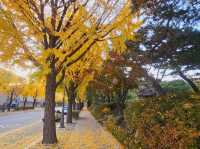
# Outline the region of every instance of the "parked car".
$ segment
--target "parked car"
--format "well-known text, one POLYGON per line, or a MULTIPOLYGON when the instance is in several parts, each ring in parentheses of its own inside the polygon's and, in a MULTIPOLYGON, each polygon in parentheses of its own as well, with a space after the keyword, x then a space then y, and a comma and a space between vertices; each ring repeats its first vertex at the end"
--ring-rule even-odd
MULTIPOLYGON (((55 107, 55 113, 62 113, 62 106, 58 106, 60 107, 55 107)), ((68 106, 66 104, 64 107, 64 114, 66 115, 68 110, 68 106)))
POLYGON ((62 119, 61 118, 62 114, 59 112, 55 112, 55 121, 58 122, 62 119))
MULTIPOLYGON (((57 122, 61 120, 62 108, 62 106, 58 106, 56 107, 55 108, 55 121, 57 122)), ((68 106, 66 104, 64 107, 64 115, 66 115, 68 110, 68 106)), ((44 121, 44 117, 42 120, 44 121)))
MULTIPOLYGON (((62 112, 62 108, 64 107, 61 106, 57 107, 55 107, 55 120, 56 122, 61 120, 62 112)), ((64 115, 66 115, 68 110, 68 106, 66 105, 65 104, 64 109, 64 115)))
POLYGON ((17 106, 17 104, 15 103, 11 103, 11 107, 10 105, 11 108, 16 108, 17 106))
POLYGON ((140 89, 138 92, 138 96, 141 97, 152 97, 156 96, 156 93, 153 89, 149 88, 143 88, 145 89, 140 89))
MULTIPOLYGON (((10 104, 10 108, 16 108, 18 105, 18 103, 14 101, 10 104)), ((5 103, 5 106, 6 104, 8 108, 9 107, 9 103, 5 103)))

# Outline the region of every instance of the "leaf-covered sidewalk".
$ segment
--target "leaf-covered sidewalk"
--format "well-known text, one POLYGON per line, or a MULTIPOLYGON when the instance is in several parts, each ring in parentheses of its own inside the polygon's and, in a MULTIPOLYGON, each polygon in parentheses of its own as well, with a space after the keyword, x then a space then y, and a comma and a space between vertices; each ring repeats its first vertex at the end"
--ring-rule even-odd
POLYGON ((91 114, 90 112, 85 109, 85 110, 80 113, 80 118, 77 122, 76 126, 70 137, 69 142, 67 146, 70 149, 121 149, 122 147, 114 137, 100 126, 91 114))
POLYGON ((117 140, 108 132, 100 126, 91 114, 87 109, 84 109, 80 114, 80 119, 75 122, 76 123, 74 127, 69 129, 58 129, 58 138, 59 142, 57 145, 49 146, 35 145, 37 146, 30 148, 33 149, 37 149, 41 148, 48 149, 52 148, 55 149, 123 149, 123 148, 117 140))

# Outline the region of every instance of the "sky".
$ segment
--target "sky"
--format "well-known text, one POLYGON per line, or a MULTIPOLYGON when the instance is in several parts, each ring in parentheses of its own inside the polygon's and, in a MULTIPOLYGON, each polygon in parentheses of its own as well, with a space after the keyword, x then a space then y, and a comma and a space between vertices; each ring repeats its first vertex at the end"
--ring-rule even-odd
MULTIPOLYGON (((162 81, 167 81, 178 80, 182 80, 182 78, 180 76, 176 75, 171 75, 169 74, 173 71, 168 70, 167 72, 166 70, 166 75, 163 79, 162 81)), ((190 78, 196 78, 197 77, 196 73, 200 73, 200 70, 191 70, 193 71, 189 71, 185 74, 190 78)), ((152 74, 155 78, 157 75, 157 70, 156 70, 152 68, 149 73, 152 74)), ((159 74, 159 78, 158 76, 159 79, 162 75, 163 74, 159 74)))
MULTIPOLYGON (((30 75, 34 72, 34 69, 27 69, 21 68, 15 65, 16 66, 9 66, 9 67, 6 65, 0 64, 0 68, 2 68, 12 72, 19 76, 24 78, 27 79, 28 79, 30 75)), ((177 80, 181 80, 182 78, 177 75, 166 75, 163 79, 162 81, 168 81, 177 80)), ((153 68, 151 68, 149 72, 149 74, 153 75, 155 78, 157 75, 157 70, 153 68)), ((187 76, 194 77, 195 72, 196 73, 200 73, 200 70, 195 70, 197 71, 190 71, 186 74, 189 75, 187 76)), ((168 74, 172 71, 167 71, 166 74, 168 74)), ((160 74, 158 78, 162 77, 161 76, 161 74, 160 74)))
POLYGON ((26 69, 16 66, 17 65, 11 66, 5 65, 0 63, 0 68, 2 68, 8 71, 10 71, 17 75, 26 79, 28 79, 28 77, 32 72, 33 74, 33 69, 26 69))

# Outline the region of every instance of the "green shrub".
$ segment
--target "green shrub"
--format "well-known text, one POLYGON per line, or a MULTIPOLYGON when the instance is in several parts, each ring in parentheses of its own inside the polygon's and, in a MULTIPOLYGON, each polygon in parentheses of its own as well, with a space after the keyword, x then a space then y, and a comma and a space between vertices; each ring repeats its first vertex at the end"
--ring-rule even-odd
POLYGON ((114 115, 112 110, 113 108, 111 104, 104 104, 92 105, 91 107, 92 114, 123 144, 125 145, 127 149, 135 149, 139 148, 150 149, 174 149, 178 148, 185 149, 196 149, 200 148, 200 117, 199 119, 200 111, 200 95, 191 94, 185 94, 172 94, 161 97, 157 97, 151 98, 146 99, 136 100, 132 102, 128 102, 124 111, 124 120, 121 124, 117 123, 117 117, 114 115))
POLYGON ((191 88, 185 81, 181 80, 172 80, 174 81, 164 82, 166 81, 161 82, 161 86, 166 90, 170 92, 180 93, 185 92, 191 92, 192 90, 191 88))
POLYGON ((103 119, 105 119, 106 116, 110 114, 111 111, 109 106, 106 104, 99 104, 97 105, 92 105, 90 108, 91 111, 95 118, 100 121, 103 119))
POLYGON ((115 117, 113 115, 109 115, 104 123, 104 124, 106 127, 116 138, 118 140, 124 144, 126 142, 124 142, 127 138, 125 129, 117 125, 117 121, 115 117))
POLYGON ((195 95, 167 95, 169 96, 160 97, 152 99, 146 99, 134 102, 127 106, 126 111, 125 109, 124 115, 126 126, 126 138, 130 138, 134 141, 126 142, 126 147, 130 149, 139 148, 146 148, 150 149, 159 148, 182 148, 180 149, 189 148, 196 149, 200 147, 199 143, 200 127, 200 119, 198 118, 200 114, 200 100, 199 96, 195 95))

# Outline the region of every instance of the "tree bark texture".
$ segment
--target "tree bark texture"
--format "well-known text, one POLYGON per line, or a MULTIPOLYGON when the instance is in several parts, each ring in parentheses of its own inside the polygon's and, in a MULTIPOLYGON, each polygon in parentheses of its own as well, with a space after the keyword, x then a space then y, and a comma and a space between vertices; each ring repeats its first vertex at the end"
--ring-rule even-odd
POLYGON ((178 72, 180 77, 184 79, 191 87, 195 93, 200 93, 200 90, 199 89, 193 81, 186 76, 183 72, 180 71, 178 72))
POLYGON ((55 101, 56 83, 56 75, 54 71, 52 71, 47 75, 46 80, 47 78, 46 82, 45 99, 45 106, 44 117, 43 134, 43 139, 42 143, 45 144, 53 144, 57 143, 56 131, 55 118, 55 101))
POLYGON ((9 98, 8 111, 10 111, 12 102, 13 102, 14 94, 14 88, 11 92, 10 98, 9 98))
POLYGON ((24 98, 23 110, 25 110, 27 101, 27 97, 24 97, 24 98))

